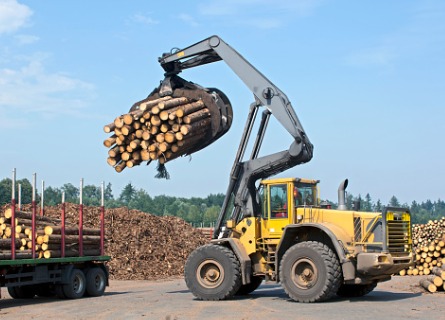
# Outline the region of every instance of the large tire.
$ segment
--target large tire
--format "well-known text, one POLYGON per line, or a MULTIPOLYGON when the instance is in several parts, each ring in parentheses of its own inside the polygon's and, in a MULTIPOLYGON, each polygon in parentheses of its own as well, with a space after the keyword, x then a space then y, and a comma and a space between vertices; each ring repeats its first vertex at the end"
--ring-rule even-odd
POLYGON ((251 282, 248 284, 243 284, 236 293, 236 295, 247 295, 251 293, 257 289, 261 284, 263 280, 263 278, 258 276, 252 276, 251 278, 251 282))
POLYGON ((94 297, 101 296, 104 294, 107 282, 107 278, 106 274, 101 267, 94 267, 90 269, 89 269, 86 275, 86 295, 94 297))
POLYGON ((36 293, 35 287, 32 285, 26 285, 24 286, 8 287, 8 292, 10 296, 14 299, 31 299, 35 297, 36 293))
POLYGON ((377 285, 377 283, 370 283, 372 284, 360 285, 353 285, 347 284, 341 285, 337 293, 338 296, 343 297, 351 298, 364 296, 373 291, 377 285))
POLYGON ((86 279, 84 273, 79 269, 73 268, 69 277, 69 281, 67 284, 63 284, 62 288, 64 296, 69 299, 74 299, 81 298, 84 294, 86 290, 86 279))
POLYGON ((239 289, 241 285, 240 264, 233 252, 228 248, 218 245, 209 244, 200 247, 193 251, 187 260, 185 267, 185 280, 188 287, 195 297, 201 300, 219 300, 230 299, 239 289))
POLYGON ((342 282, 341 268, 336 254, 327 246, 322 243, 313 241, 309 241, 296 244, 287 250, 281 261, 280 268, 280 280, 283 287, 290 298, 298 302, 315 302, 326 301, 336 294, 342 282))

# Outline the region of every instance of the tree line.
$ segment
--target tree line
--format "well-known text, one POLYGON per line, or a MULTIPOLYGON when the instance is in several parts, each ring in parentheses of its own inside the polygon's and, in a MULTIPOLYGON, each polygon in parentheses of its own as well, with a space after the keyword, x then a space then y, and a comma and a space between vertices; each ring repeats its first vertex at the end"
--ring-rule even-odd
MULTIPOLYGON (((210 226, 216 221, 225 196, 223 193, 211 194, 204 198, 198 197, 187 198, 163 195, 151 197, 144 189, 136 189, 130 182, 125 186, 116 199, 113 194, 112 186, 109 182, 104 189, 104 199, 106 208, 113 208, 125 206, 131 209, 135 209, 159 216, 177 216, 196 226, 210 226)), ((439 199, 435 201, 427 200, 423 202, 400 203, 396 196, 391 196, 389 203, 384 204, 379 200, 374 202, 369 194, 355 196, 349 192, 345 200, 349 209, 355 207, 362 211, 380 211, 384 206, 405 207, 410 209, 413 223, 426 223, 430 220, 439 219, 445 215, 445 201, 439 199)), ((44 206, 52 206, 62 203, 62 193, 65 193, 65 202, 79 203, 80 189, 68 182, 59 188, 49 186, 44 191, 44 206)), ((101 197, 101 186, 87 185, 83 187, 82 199, 84 205, 93 206, 99 206, 101 197)), ((10 203, 11 197, 12 180, 8 177, 0 181, 0 205, 10 203)), ((32 186, 28 179, 16 180, 21 186, 21 200, 22 204, 32 203, 32 186)), ((325 199, 336 209, 337 203, 325 199)), ((37 192, 36 201, 40 202, 41 193, 37 192)))

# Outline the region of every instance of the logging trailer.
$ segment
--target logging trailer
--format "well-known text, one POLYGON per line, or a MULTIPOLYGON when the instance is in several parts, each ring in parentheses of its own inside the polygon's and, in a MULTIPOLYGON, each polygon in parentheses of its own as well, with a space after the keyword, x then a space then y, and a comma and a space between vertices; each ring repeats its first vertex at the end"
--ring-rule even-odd
POLYGON ((23 239, 21 234, 15 231, 20 226, 12 222, 25 216, 31 220, 29 242, 32 248, 37 248, 37 235, 41 233, 37 229, 37 222, 45 221, 45 217, 37 215, 35 196, 35 174, 32 195, 32 214, 26 213, 18 210, 15 198, 15 170, 14 168, 12 183, 12 199, 7 219, 12 236, 1 241, 10 241, 9 250, 0 250, 0 287, 6 287, 10 296, 15 299, 30 299, 36 296, 46 297, 55 296, 65 299, 74 299, 86 296, 102 296, 108 283, 108 271, 106 264, 111 258, 104 254, 104 209, 103 188, 102 184, 102 203, 100 213, 100 230, 93 230, 95 235, 90 237, 83 235, 91 233, 91 229, 83 228, 82 179, 81 184, 79 215, 79 222, 76 235, 68 234, 68 227, 65 223, 65 202, 62 200, 60 225, 55 226, 51 229, 57 229, 59 234, 48 236, 60 239, 58 243, 49 245, 48 258, 36 249, 19 250, 16 243, 23 239), (94 244, 90 241, 94 238, 94 244), (49 257, 50 254, 56 257, 49 257))
POLYGON ((212 36, 186 48, 162 55, 158 60, 165 71, 165 78, 160 85, 159 96, 172 94, 172 87, 181 82, 178 74, 186 69, 223 60, 253 92, 254 98, 230 175, 230 181, 220 214, 216 223, 211 243, 198 248, 189 256, 185 266, 185 280, 188 287, 197 298, 203 300, 220 300, 250 293, 257 289, 263 280, 280 282, 291 299, 301 302, 315 302, 328 300, 335 295, 351 297, 363 296, 372 291, 379 282, 389 280, 391 275, 413 264, 410 214, 407 209, 385 207, 382 212, 360 212, 358 206, 349 211, 345 203, 345 190, 348 183, 347 179, 339 185, 339 206, 335 210, 320 201, 318 194, 318 180, 294 178, 284 178, 259 181, 311 160, 313 153, 313 147, 286 95, 235 50, 217 36, 212 36), (293 138, 289 149, 269 155, 259 157, 259 153, 268 122, 272 114, 293 138), (264 108, 249 158, 244 158, 259 108, 264 108))

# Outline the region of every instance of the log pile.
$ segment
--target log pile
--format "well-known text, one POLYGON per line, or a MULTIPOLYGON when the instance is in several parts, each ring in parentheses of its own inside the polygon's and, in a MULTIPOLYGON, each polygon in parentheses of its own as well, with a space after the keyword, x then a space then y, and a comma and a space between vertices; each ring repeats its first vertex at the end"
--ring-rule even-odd
MULTIPOLYGON (((52 258, 61 257, 61 229, 60 225, 61 221, 57 218, 43 217, 36 215, 35 219, 36 231, 33 250, 32 232, 32 213, 24 211, 15 211, 15 239, 16 258, 20 259, 33 258, 33 251, 35 251, 35 258, 52 258)), ((9 206, 5 206, 0 213, 0 259, 12 259, 11 249, 13 236, 12 233, 11 218, 12 212, 9 206)), ((100 255, 100 229, 83 228, 83 254, 91 256, 100 255)), ((66 225, 65 250, 65 257, 71 257, 79 256, 79 229, 77 225, 69 224, 66 225)))
POLYGON ((429 292, 444 291, 445 289, 443 282, 445 279, 445 216, 438 220, 431 220, 426 224, 414 224, 412 229, 413 249, 413 254, 415 257, 414 265, 408 269, 400 271, 398 275, 423 276, 428 276, 420 279, 420 285, 429 292))
POLYGON ((154 90, 147 98, 136 103, 131 107, 129 112, 116 117, 113 122, 104 126, 104 132, 112 135, 104 140, 104 146, 109 148, 107 163, 118 172, 122 172, 126 168, 131 168, 145 162, 149 164, 153 161, 158 161, 158 177, 168 178, 163 165, 167 162, 182 156, 188 155, 203 148, 220 137, 230 128, 232 115, 231 107, 226 97, 216 89, 210 91, 192 84, 181 79, 179 85, 182 89, 173 90, 171 95, 160 96, 158 90, 154 90), (185 85, 193 87, 187 90, 183 89, 185 85))
MULTIPOLYGON (((105 254, 111 256, 111 260, 108 264, 110 273, 110 279, 127 280, 152 280, 183 276, 185 260, 193 250, 209 241, 207 237, 180 218, 168 216, 160 217, 127 208, 105 209, 105 254)), ((95 229, 99 227, 100 208, 84 206, 84 228, 95 229)), ((66 222, 75 225, 78 221, 79 205, 66 203, 66 222)), ((45 215, 51 219, 60 217, 61 206, 45 207, 45 215)))

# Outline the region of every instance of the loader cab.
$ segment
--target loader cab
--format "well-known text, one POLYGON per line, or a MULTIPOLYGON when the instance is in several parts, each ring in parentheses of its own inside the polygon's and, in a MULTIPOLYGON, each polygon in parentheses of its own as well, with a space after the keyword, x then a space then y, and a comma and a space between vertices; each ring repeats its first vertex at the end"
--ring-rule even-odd
POLYGON ((267 231, 271 237, 275 236, 280 237, 285 226, 289 224, 295 223, 295 213, 297 207, 306 206, 319 206, 318 189, 318 184, 319 180, 313 180, 297 178, 280 178, 278 179, 263 180, 260 185, 259 193, 261 204, 261 214, 263 225, 263 230, 267 231))

